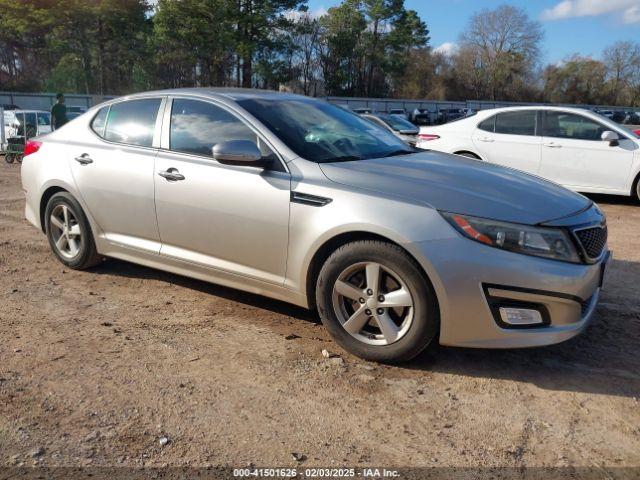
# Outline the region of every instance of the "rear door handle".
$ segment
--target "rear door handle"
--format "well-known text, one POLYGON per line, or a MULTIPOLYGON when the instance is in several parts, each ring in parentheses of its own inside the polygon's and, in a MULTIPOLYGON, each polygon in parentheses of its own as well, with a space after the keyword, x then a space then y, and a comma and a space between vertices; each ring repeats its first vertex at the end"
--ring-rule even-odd
POLYGON ((546 147, 551 148, 560 148, 563 146, 554 142, 549 142, 542 144, 546 147))
POLYGON ((179 173, 179 171, 175 168, 170 168, 165 171, 162 171, 158 172, 158 175, 164 178, 169 181, 178 181, 185 180, 185 176, 179 173))
POLYGON ((82 165, 87 165, 93 163, 93 161, 90 156, 86 153, 84 153, 74 159, 76 161, 82 165))

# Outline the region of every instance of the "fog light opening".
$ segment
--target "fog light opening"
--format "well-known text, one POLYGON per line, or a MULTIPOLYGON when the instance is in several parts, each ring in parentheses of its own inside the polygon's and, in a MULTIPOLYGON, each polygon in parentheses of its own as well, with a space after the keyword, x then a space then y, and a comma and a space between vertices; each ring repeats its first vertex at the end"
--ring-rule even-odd
POLYGON ((505 324, 518 326, 533 325, 542 325, 544 322, 541 313, 537 310, 533 309, 509 307, 500 307, 499 310, 501 319, 505 324))

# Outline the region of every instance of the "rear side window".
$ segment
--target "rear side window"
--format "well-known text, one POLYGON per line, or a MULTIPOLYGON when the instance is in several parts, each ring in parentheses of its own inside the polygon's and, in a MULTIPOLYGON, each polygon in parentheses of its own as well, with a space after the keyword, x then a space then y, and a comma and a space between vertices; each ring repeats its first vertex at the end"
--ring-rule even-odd
POLYGON ((142 99, 122 102, 112 105, 109 111, 105 131, 104 138, 109 141, 147 147, 152 146, 157 116, 161 100, 159 99, 142 99))
MULTIPOLYGON (((206 156, 211 156, 213 147, 220 142, 232 140, 250 140, 257 143, 257 135, 239 119, 227 111, 213 104, 196 100, 182 99, 174 99, 172 104, 170 135, 170 149, 173 151, 206 156)), ((264 150, 266 146, 258 144, 264 154, 272 153, 264 150)))
POLYGON ((109 106, 104 106, 106 107, 101 108, 98 112, 94 117, 90 125, 92 130, 97 134, 102 137, 104 137, 104 130, 106 123, 107 115, 109 110, 109 106))
POLYGON ((536 132, 536 124, 537 112, 533 110, 528 110, 524 111, 518 111, 501 113, 497 115, 495 126, 495 133, 517 135, 535 136, 536 132))
POLYGON ((484 131, 490 132, 494 132, 496 116, 494 115, 483 121, 478 125, 478 128, 484 131))

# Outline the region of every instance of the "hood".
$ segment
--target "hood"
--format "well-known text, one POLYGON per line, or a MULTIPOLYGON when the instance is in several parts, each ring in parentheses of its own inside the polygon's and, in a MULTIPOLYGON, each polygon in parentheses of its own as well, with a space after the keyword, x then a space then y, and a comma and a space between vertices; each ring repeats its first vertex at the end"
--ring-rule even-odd
POLYGON ((568 216, 588 208, 592 201, 553 183, 520 171, 464 157, 436 152, 423 152, 416 154, 369 160, 319 164, 328 179, 337 183, 387 194, 426 204, 439 210, 510 222, 533 225, 568 216))

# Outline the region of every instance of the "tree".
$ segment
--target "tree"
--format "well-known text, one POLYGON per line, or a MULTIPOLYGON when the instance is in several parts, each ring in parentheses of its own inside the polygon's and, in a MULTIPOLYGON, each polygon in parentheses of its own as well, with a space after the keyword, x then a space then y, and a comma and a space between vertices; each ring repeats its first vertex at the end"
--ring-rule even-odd
POLYGON ((477 97, 483 97, 493 99, 512 99, 517 96, 517 91, 513 86, 526 85, 539 63, 540 47, 543 35, 540 23, 530 19, 525 11, 517 7, 504 5, 492 10, 485 9, 473 15, 466 30, 460 37, 462 70, 467 76, 464 81, 475 88, 477 97))
POLYGON ((608 73, 608 103, 614 105, 625 104, 630 105, 635 102, 634 96, 634 90, 640 87, 640 45, 629 41, 622 41, 615 43, 604 50, 603 55, 603 60, 608 73))
POLYGON ((236 25, 237 70, 238 83, 247 88, 251 88, 253 81, 253 63, 256 55, 260 52, 274 47, 272 42, 274 38, 272 33, 281 30, 287 30, 293 28, 293 22, 285 13, 298 10, 305 4, 307 0, 234 0, 232 10, 232 16, 236 25))
POLYGON ((544 100, 555 103, 598 104, 605 102, 605 95, 606 67, 602 62, 588 57, 573 56, 558 65, 548 66, 544 72, 544 100))

